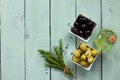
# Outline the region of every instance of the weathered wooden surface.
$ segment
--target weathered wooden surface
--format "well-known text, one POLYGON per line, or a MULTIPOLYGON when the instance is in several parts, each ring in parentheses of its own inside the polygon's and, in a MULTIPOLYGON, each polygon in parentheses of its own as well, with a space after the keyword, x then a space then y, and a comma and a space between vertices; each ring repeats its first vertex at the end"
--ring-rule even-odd
POLYGON ((103 28, 107 28, 111 29, 117 33, 118 40, 116 44, 112 50, 107 54, 103 55, 103 61, 102 59, 103 63, 102 65, 103 67, 102 73, 103 77, 103 80, 108 80, 106 79, 113 80, 119 80, 120 76, 119 78, 120 65, 119 60, 120 62, 120 54, 119 52, 120 48, 119 50, 120 45, 119 47, 120 41, 120 34, 119 36, 120 32, 119 29, 120 21, 119 23, 120 19, 119 15, 120 13, 120 7, 119 3, 120 1, 118 0, 113 0, 115 1, 111 0, 106 0, 108 1, 103 1, 102 4, 103 4, 102 9, 102 26, 103 28))
POLYGON ((2 0, 0 4, 1 12, 1 77, 2 79, 0 80, 24 80, 25 75, 24 60, 24 1, 22 0, 10 0, 12 1, 6 0, 2 0))
POLYGON ((120 4, 119 6, 120 1, 118 0, 64 0, 0 0, 0 16, 1 46, 1 54, 0 74, 1 74, 0 80, 70 80, 72 79, 65 76, 62 71, 59 71, 55 69, 46 67, 44 65, 45 62, 42 56, 38 54, 37 50, 40 49, 53 50, 53 45, 58 45, 58 40, 61 38, 63 41, 63 48, 66 54, 64 54, 66 64, 70 67, 76 76, 76 77, 77 78, 71 80, 115 80, 119 80, 120 62, 119 64, 120 59, 119 48, 120 41, 119 40, 120 34, 119 30, 120 20, 119 13, 120 15, 120 4), (82 69, 70 61, 71 53, 76 47, 77 45, 81 40, 75 37, 68 32, 70 28, 68 24, 72 25, 75 19, 79 14, 81 14, 85 15, 89 18, 97 23, 97 27, 89 42, 87 44, 93 46, 93 41, 95 37, 100 30, 104 28, 108 28, 111 29, 117 33, 117 36, 118 40, 116 44, 112 50, 109 53, 105 54, 100 54, 92 67, 90 71, 87 71, 82 69), (66 46, 68 46, 68 49, 66 49, 66 46))

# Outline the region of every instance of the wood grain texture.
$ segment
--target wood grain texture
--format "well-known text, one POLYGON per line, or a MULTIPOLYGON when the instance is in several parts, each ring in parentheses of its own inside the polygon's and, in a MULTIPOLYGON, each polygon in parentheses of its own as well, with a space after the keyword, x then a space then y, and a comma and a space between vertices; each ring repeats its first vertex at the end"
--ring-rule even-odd
POLYGON ((1 80, 1 0, 0 2, 0 80, 1 80))
POLYGON ((38 53, 38 49, 41 49, 50 50, 49 33, 49 0, 26 0, 26 21, 25 38, 25 45, 26 61, 26 80, 50 80, 50 75, 49 68, 47 68, 44 66, 45 62, 43 57, 38 53))
POLYGON ((119 80, 120 62, 119 46, 120 42, 120 30, 119 32, 120 18, 119 16, 120 12, 120 4, 119 6, 120 1, 118 0, 0 0, 0 29, 1 53, 0 80, 119 80), (97 27, 91 38, 87 44, 93 47, 95 47, 93 43, 93 41, 100 30, 105 28, 110 29, 111 29, 117 33, 117 42, 112 50, 106 54, 99 54, 99 55, 95 62, 90 71, 87 71, 82 69, 70 61, 71 53, 72 52, 73 52, 77 45, 81 40, 77 38, 68 32, 70 28, 68 25, 69 24, 72 26, 75 19, 79 14, 82 14, 89 18, 97 23, 97 27), (63 42, 64 55, 64 59, 66 63, 74 73, 77 77, 74 79, 72 79, 64 75, 63 71, 60 71, 52 68, 46 67, 44 65, 45 61, 43 57, 36 51, 39 49, 44 49, 49 51, 49 50, 53 51, 53 47, 54 45, 58 45, 58 40, 61 38, 63 42))
POLYGON ((1 80, 2 76, 1 78, 1 7, 0 9, 0 80, 1 80))
POLYGON ((2 80, 24 80, 24 0, 2 0, 1 3, 1 32, 1 61, 2 80))
MULTIPOLYGON (((52 50, 54 45, 58 45, 58 40, 61 38, 63 42, 64 56, 64 60, 68 66, 69 67, 71 68, 74 73, 74 65, 75 64, 71 63, 70 59, 71 55, 71 50, 72 52, 75 48, 75 37, 69 33, 69 31, 70 27, 66 25, 69 23, 72 25, 73 24, 73 20, 75 20, 75 1, 73 0, 51 0, 51 44, 52 50), (67 47, 69 48, 66 48, 67 47)), ((51 80, 68 80, 69 78, 64 75, 63 71, 60 71, 53 69, 51 71, 51 80)))
POLYGON ((105 28, 113 30, 115 33, 116 31, 117 37, 117 42, 111 51, 105 54, 103 54, 103 71, 102 76, 103 74, 103 80, 108 80, 106 79, 113 80, 119 80, 120 76, 119 78, 120 66, 120 62, 119 64, 120 60, 120 55, 119 53, 120 47, 119 43, 120 45, 120 34, 119 36, 120 32, 119 29, 120 21, 119 23, 120 19, 119 15, 120 13, 120 4, 119 6, 120 1, 118 0, 113 0, 115 1, 111 0, 107 0, 105 1, 103 0, 102 3, 103 6, 102 11, 103 16, 102 17, 102 24, 103 28, 105 28))
MULTIPOLYGON (((94 49, 95 47, 93 42, 95 38, 95 37, 99 31, 101 27, 101 16, 100 12, 101 14, 100 5, 101 7, 100 2, 100 0, 77 0, 77 15, 82 14, 95 22, 96 22, 97 25, 95 30, 89 41, 85 44, 87 44, 93 47, 94 49)), ((90 71, 88 71, 81 69, 78 65, 77 70, 77 79, 84 80, 101 80, 101 58, 100 53, 99 55, 95 62, 91 68, 90 71)), ((81 40, 79 39, 77 39, 78 44, 81 40)))

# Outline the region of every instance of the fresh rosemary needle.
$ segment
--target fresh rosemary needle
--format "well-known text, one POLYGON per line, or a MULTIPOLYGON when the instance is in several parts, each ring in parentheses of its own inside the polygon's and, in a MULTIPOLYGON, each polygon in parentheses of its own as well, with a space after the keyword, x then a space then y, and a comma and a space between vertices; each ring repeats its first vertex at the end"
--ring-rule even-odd
POLYGON ((57 56, 52 55, 54 54, 49 51, 43 50, 41 49, 37 51, 44 57, 46 61, 45 66, 50 67, 51 67, 64 71, 64 73, 73 78, 74 78, 74 75, 71 71, 66 65, 64 61, 63 52, 63 48, 62 41, 60 38, 59 42, 59 46, 54 46, 54 51, 56 55, 57 56))

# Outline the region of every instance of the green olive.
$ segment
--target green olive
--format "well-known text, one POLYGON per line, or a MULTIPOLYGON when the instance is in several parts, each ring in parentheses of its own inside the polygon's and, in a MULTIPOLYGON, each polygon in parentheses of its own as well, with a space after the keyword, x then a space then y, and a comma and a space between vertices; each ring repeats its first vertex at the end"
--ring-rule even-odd
POLYGON ((82 54, 80 58, 80 60, 86 60, 86 58, 85 54, 82 54))
POLYGON ((92 50, 92 56, 94 56, 94 57, 98 54, 97 50, 92 50))
POLYGON ((87 49, 87 46, 83 43, 81 43, 79 47, 84 53, 87 49))
POLYGON ((91 63, 95 60, 94 59, 92 55, 91 57, 87 58, 87 62, 90 63, 91 63))
POLYGON ((79 64, 84 67, 88 67, 89 65, 89 63, 85 61, 81 61, 79 64))
POLYGON ((79 59, 74 56, 72 57, 72 61, 77 62, 79 62, 79 59))
POLYGON ((90 50, 91 52, 91 48, 89 47, 87 47, 87 51, 90 50))
POLYGON ((77 49, 80 54, 82 54, 82 51, 79 49, 77 49))
POLYGON ((76 57, 80 57, 80 52, 77 50, 74 51, 74 56, 76 57))
POLYGON ((87 57, 90 57, 91 55, 91 50, 87 50, 85 53, 86 58, 87 57))

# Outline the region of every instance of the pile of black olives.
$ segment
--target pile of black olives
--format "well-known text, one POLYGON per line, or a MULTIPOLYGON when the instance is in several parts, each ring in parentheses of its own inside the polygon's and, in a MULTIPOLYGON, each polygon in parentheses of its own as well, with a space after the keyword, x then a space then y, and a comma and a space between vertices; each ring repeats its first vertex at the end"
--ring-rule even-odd
POLYGON ((97 24, 86 17, 80 14, 77 18, 73 25, 73 27, 71 29, 72 32, 77 35, 81 37, 86 40, 87 39, 89 38, 92 32, 96 25, 97 24))

